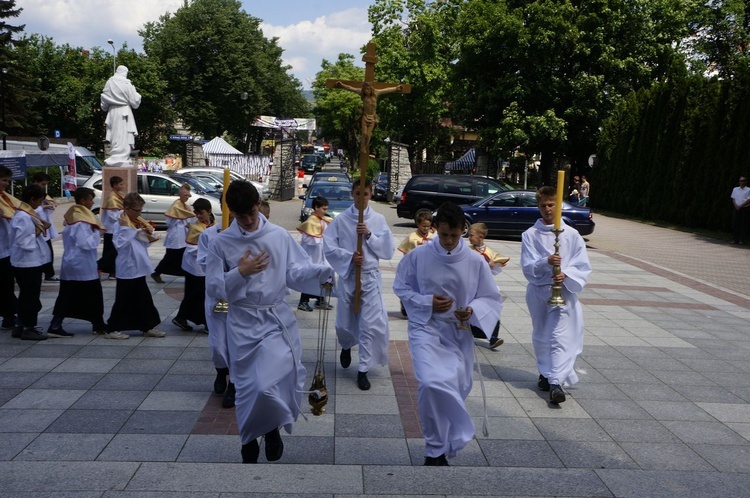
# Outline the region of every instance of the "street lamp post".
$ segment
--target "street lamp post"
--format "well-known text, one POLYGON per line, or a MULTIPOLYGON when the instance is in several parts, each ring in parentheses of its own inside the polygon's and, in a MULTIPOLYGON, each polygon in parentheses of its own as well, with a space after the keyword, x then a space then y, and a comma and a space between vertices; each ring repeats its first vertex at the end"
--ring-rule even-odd
POLYGON ((2 95, 2 112, 1 116, 2 124, 2 140, 3 150, 7 150, 6 138, 7 134, 6 127, 6 105, 5 107, 6 89, 5 80, 6 78, 7 70, 4 66, 0 71, 0 75, 2 95))
POLYGON ((108 39, 107 42, 111 47, 113 51, 113 74, 117 73, 116 72, 116 50, 114 46, 114 42, 112 39, 108 39))

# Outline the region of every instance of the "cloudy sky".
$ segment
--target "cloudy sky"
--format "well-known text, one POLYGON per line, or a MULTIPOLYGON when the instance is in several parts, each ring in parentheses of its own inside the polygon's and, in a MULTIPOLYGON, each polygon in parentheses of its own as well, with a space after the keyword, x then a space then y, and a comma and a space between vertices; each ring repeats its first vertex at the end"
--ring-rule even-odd
MULTIPOLYGON (((293 67, 292 72, 302 83, 307 90, 323 59, 335 61, 340 53, 351 53, 359 61, 359 48, 369 40, 371 27, 367 21, 367 8, 374 0, 242 0, 244 11, 262 20, 262 29, 266 37, 278 37, 280 46, 284 49, 284 61, 293 67)), ((42 34, 51 37, 59 44, 67 43, 85 48, 102 47, 108 50, 107 39, 113 39, 117 49, 124 43, 138 51, 142 50, 141 39, 137 32, 147 21, 153 21, 166 12, 173 12, 183 4, 183 0, 22 0, 15 4, 24 9, 17 23, 26 25, 25 32, 42 34)))

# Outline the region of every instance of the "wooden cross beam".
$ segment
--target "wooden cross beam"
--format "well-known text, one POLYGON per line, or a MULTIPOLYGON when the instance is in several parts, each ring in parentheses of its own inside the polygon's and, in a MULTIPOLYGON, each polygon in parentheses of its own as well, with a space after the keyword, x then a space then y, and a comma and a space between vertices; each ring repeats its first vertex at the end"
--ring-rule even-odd
MULTIPOLYGON (((356 93, 361 96, 362 100, 360 120, 360 144, 359 165, 360 175, 359 192, 364 195, 366 174, 369 161, 369 148, 372 132, 377 125, 378 119, 376 112, 378 95, 389 93, 410 93, 411 89, 410 84, 374 82, 374 76, 375 64, 377 63, 376 46, 373 42, 369 42, 366 47, 366 52, 362 59, 365 63, 365 77, 363 82, 334 79, 327 79, 326 88, 342 89, 356 93)), ((361 266, 356 267, 356 283, 354 301, 354 312, 358 315, 360 308, 361 280, 361 266)), ((359 213, 359 224, 364 222, 364 207, 361 201, 358 205, 359 213)), ((357 244, 357 252, 362 254, 363 236, 359 233, 357 244)))

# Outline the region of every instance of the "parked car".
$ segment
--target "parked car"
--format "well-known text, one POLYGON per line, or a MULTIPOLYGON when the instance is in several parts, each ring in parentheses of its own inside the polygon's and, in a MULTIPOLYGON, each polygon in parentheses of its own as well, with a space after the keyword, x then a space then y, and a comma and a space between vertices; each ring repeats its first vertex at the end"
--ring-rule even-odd
MULTIPOLYGON (((140 216, 149 221, 153 221, 157 228, 166 228, 166 219, 164 214, 178 197, 178 188, 185 183, 190 183, 193 188, 192 196, 188 202, 190 205, 199 198, 205 198, 211 203, 213 215, 219 220, 222 214, 220 199, 220 193, 214 190, 206 191, 198 188, 207 186, 203 183, 186 175, 173 175, 165 173, 147 172, 138 172, 137 177, 137 190, 146 202, 140 216)), ((100 212, 102 186, 103 180, 101 174, 95 174, 83 186, 93 189, 96 193, 92 210, 96 215, 100 212)))
POLYGON ((435 212, 444 202, 450 201, 460 205, 473 203, 489 195, 502 191, 511 190, 511 186, 499 180, 484 177, 468 175, 455 175, 426 174, 412 176, 405 186, 401 195, 400 201, 397 205, 397 215, 402 218, 413 219, 415 212, 420 209, 425 208, 435 212))
POLYGON ((310 179, 309 183, 303 185, 303 188, 308 188, 312 186, 316 181, 321 181, 347 182, 351 183, 351 178, 347 173, 335 172, 321 171, 313 174, 310 179))
MULTIPOLYGON (((485 224, 488 229, 488 235, 497 236, 519 236, 540 218, 536 197, 536 190, 512 190, 495 193, 470 205, 461 206, 465 215, 465 226, 464 235, 468 236, 468 229, 471 224, 480 222, 485 224)), ((576 230, 583 236, 593 233, 595 226, 590 209, 573 205, 567 202, 563 202, 562 219, 564 224, 576 230)))
POLYGON ((309 154, 302 157, 301 162, 301 166, 303 170, 307 173, 314 173, 322 170, 322 165, 319 161, 318 156, 313 154, 309 154))
POLYGON ((298 197, 304 201, 300 216, 300 221, 304 221, 313 213, 312 204, 314 198, 318 196, 325 197, 329 203, 328 216, 333 218, 351 206, 355 202, 351 194, 352 186, 351 182, 319 180, 312 186, 308 188, 306 194, 298 197))
POLYGON ((378 200, 386 200, 387 198, 389 183, 389 173, 379 173, 373 182, 373 192, 372 199, 377 201, 378 200))
MULTIPOLYGON (((196 177, 212 185, 219 191, 223 190, 223 169, 217 168, 182 168, 176 171, 177 174, 188 175, 196 177)), ((271 191, 267 184, 251 180, 247 180, 257 188, 262 200, 268 200, 271 196, 271 191)), ((231 181, 240 180, 245 180, 243 176, 230 170, 230 177, 231 181)))

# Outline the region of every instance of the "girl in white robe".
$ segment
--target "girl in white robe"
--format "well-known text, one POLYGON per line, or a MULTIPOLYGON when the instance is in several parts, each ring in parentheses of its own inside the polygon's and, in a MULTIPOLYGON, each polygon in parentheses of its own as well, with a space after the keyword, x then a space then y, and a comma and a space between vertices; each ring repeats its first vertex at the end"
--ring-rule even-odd
POLYGON ((457 244, 453 247, 444 241, 441 233, 444 223, 438 223, 438 242, 420 246, 405 255, 398 266, 393 288, 396 295, 401 299, 408 314, 408 337, 415 375, 418 382, 418 406, 425 443, 425 465, 447 465, 446 457, 453 457, 475 436, 474 424, 465 404, 473 383, 472 375, 474 363, 474 340, 471 330, 458 330, 459 322, 453 313, 459 308, 471 307, 472 313, 468 323, 482 330, 488 338, 499 319, 502 306, 500 293, 486 262, 461 239, 463 215, 458 213, 457 244), (444 296, 453 301, 443 313, 434 311, 433 296, 444 296))

